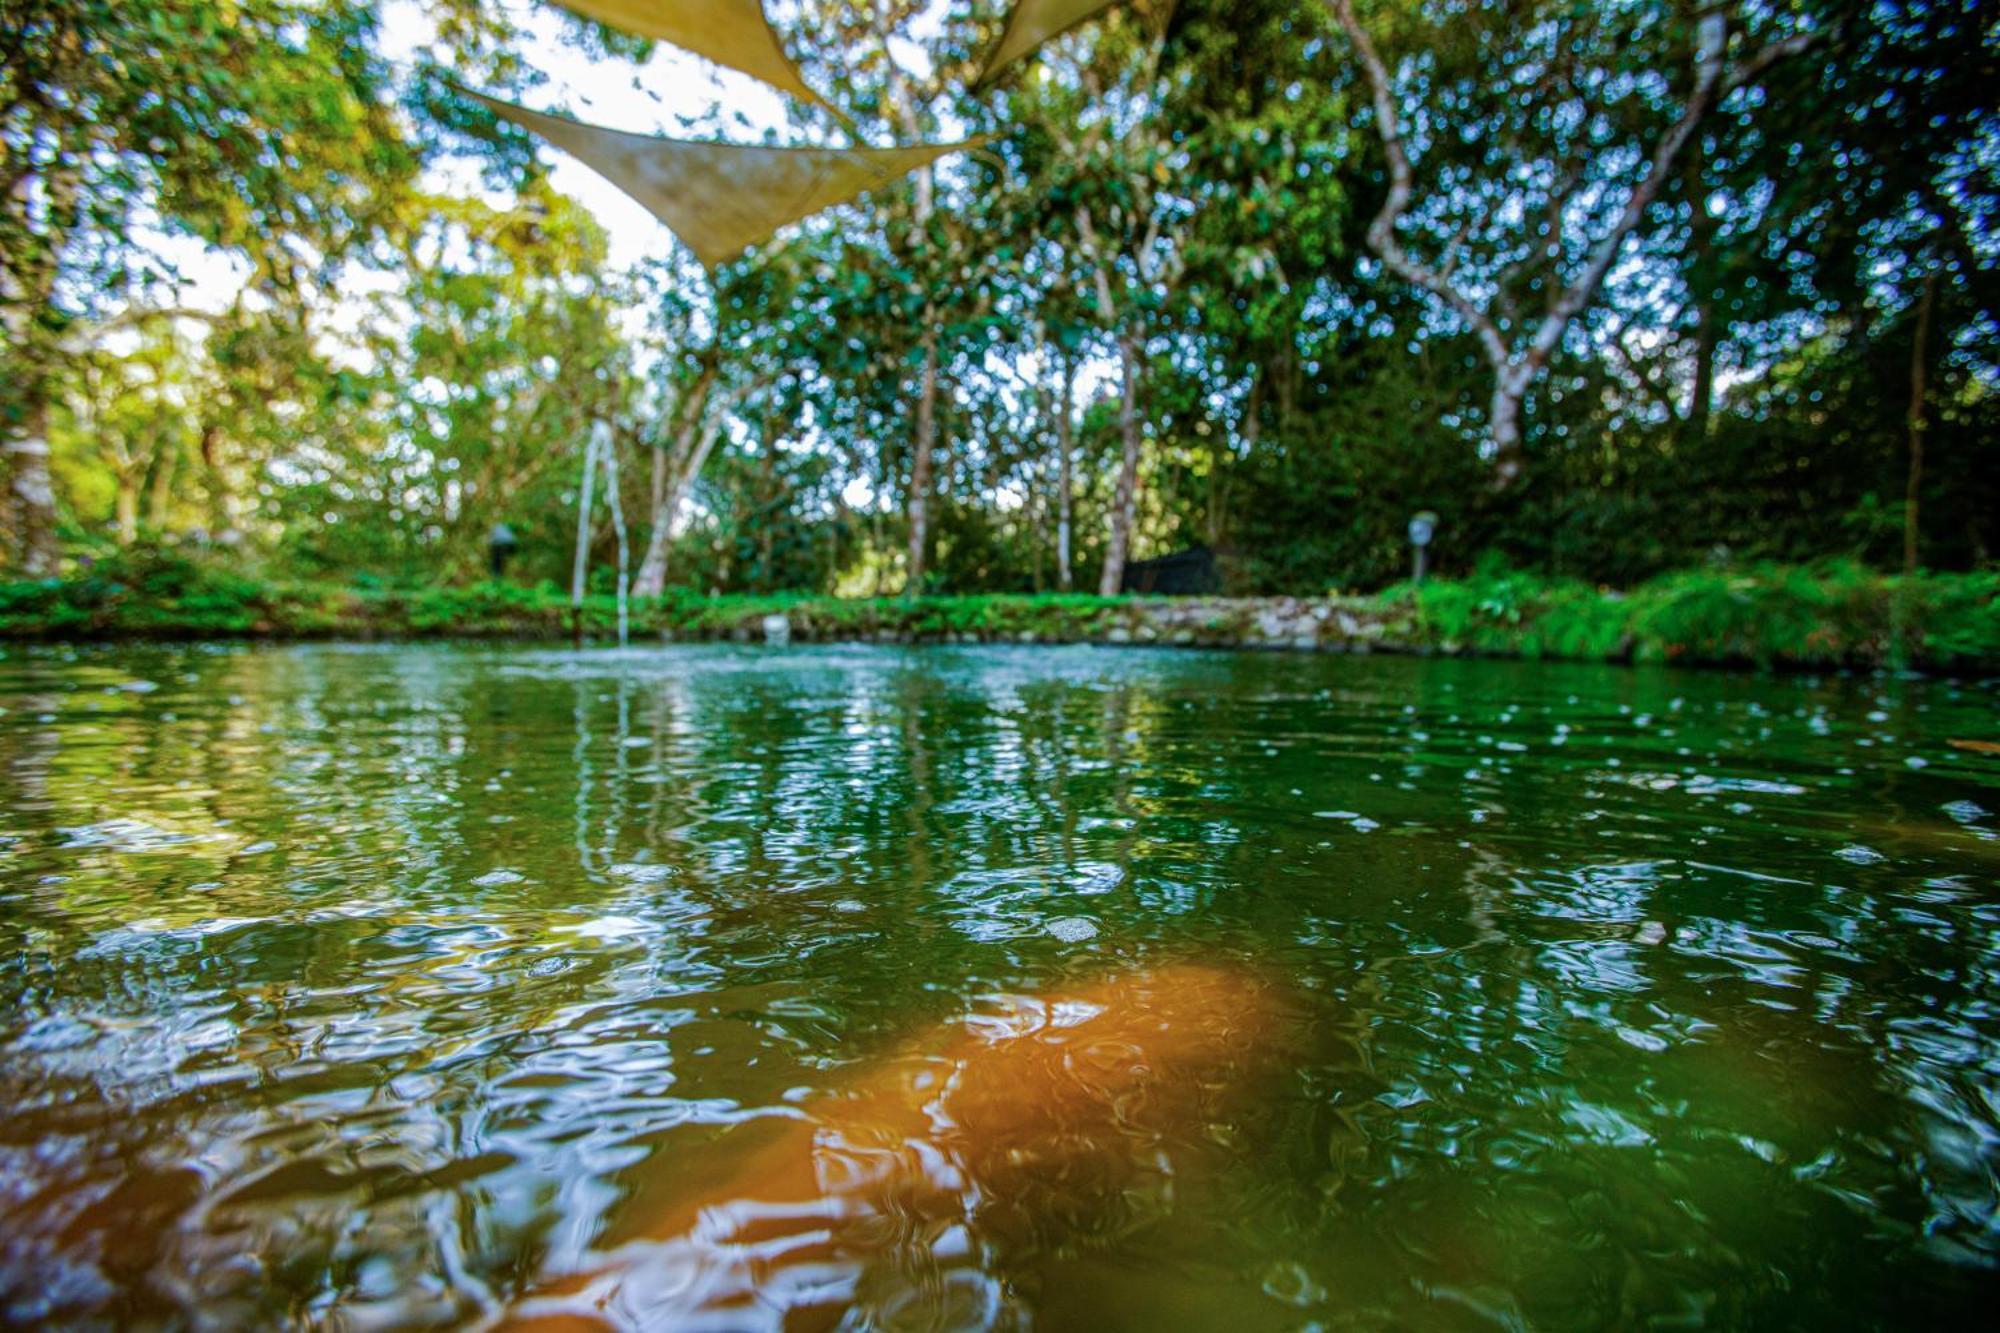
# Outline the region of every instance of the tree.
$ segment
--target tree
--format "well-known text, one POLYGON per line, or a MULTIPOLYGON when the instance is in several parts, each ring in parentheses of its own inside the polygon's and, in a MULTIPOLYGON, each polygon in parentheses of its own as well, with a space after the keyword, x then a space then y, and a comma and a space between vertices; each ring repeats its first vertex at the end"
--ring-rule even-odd
POLYGON ((1098 586, 1102 596, 1120 592, 1131 542, 1146 427, 1143 401, 1148 347, 1160 312, 1187 265, 1182 233, 1193 213, 1192 204, 1175 186, 1175 171, 1185 153, 1162 116, 1158 63, 1160 38, 1147 23, 1115 14, 1096 27, 1087 48, 1047 47, 1038 58, 1049 77, 1020 80, 1008 91, 1006 118, 1022 127, 1019 189, 1037 206, 1039 230, 1070 272, 1064 275, 1110 344, 1117 366, 1119 451, 1098 586))
MULTIPOLYGON (((270 304, 297 303, 408 220, 398 207, 423 166, 433 136, 414 133, 392 97, 391 66, 376 52, 378 10, 365 0, 240 0, 226 7, 159 0, 13 0, 0 10, 0 319, 8 339, 0 381, 0 441, 11 470, 6 527, 8 552, 24 572, 40 575, 54 569, 56 508, 48 474, 47 427, 57 379, 75 349, 89 344, 91 322, 171 298, 183 275, 170 240, 186 238, 231 255, 249 271, 245 287, 270 304)), ((459 59, 474 60, 505 32, 471 0, 428 0, 457 38, 459 59)))
MULTIPOLYGON (((1732 62, 1730 49, 1738 25, 1724 8, 1706 8, 1692 16, 1694 41, 1687 88, 1646 151, 1640 136, 1619 124, 1620 102, 1649 77, 1656 82, 1686 23, 1679 18, 1623 32, 1596 10, 1544 15, 1522 35, 1528 52, 1511 57, 1511 79, 1485 78, 1503 99, 1528 91, 1529 124, 1543 134, 1516 137, 1512 152, 1486 151, 1479 165, 1501 171, 1510 203, 1481 222, 1466 216, 1434 263, 1416 257, 1398 233, 1414 204, 1417 186, 1398 84, 1349 0, 1329 0, 1365 74, 1389 178, 1386 198, 1368 232, 1369 244, 1393 273, 1438 298, 1473 332, 1494 376, 1486 423, 1497 485, 1511 485, 1523 470, 1521 413, 1527 390, 1555 354, 1572 322, 1590 306, 1624 246, 1673 176, 1696 129, 1719 103, 1756 83, 1777 63, 1814 45, 1822 36, 1813 28, 1769 38, 1732 62), (1460 268, 1466 242, 1480 233, 1518 232, 1531 225, 1533 239, 1512 241, 1518 256, 1498 271, 1491 262, 1460 268), (1518 269, 1536 269, 1549 297, 1540 316, 1514 310, 1512 288, 1518 269), (1567 233, 1593 214, 1608 214, 1579 264, 1567 265, 1567 233), (1614 51, 1639 52, 1640 69, 1629 68, 1630 55, 1607 56, 1600 42, 1614 51), (1617 165, 1620 152, 1635 159, 1632 168, 1617 165)), ((1462 211, 1453 196, 1491 196, 1495 184, 1446 169, 1435 182, 1442 212, 1462 211)), ((1452 115, 1462 103, 1433 87, 1432 134, 1468 137, 1486 131, 1452 115)))

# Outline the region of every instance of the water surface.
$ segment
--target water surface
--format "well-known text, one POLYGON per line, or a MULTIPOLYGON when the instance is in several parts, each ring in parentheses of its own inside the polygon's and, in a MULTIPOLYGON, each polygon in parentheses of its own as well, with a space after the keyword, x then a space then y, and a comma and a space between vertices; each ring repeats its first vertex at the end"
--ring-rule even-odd
POLYGON ((1161 1140, 1143 1185, 1083 1181, 1000 1241, 977 1230, 957 1264, 989 1280, 976 1316, 917 1281, 891 1322, 1095 1329, 1860 1326, 1971 1319, 1995 1291, 2000 1207, 2000 763, 1946 744, 1999 731, 1992 684, 1646 671, 1603 667, 1099 649, 688 648, 617 653, 423 647, 11 650, 0 674, 0 1323, 152 1327, 467 1325, 638 1233, 682 1198, 723 1194, 763 1128, 799 1119, 903 1047, 1006 1002, 1167 967, 1227 968, 1287 996, 1256 1082, 1161 1140))

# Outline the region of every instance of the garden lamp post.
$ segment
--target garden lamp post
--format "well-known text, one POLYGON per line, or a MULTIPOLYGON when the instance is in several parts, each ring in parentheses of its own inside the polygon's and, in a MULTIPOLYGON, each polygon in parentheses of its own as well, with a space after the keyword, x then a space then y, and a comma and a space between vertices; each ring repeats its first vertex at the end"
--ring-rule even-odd
POLYGON ((1413 571, 1412 582, 1420 584, 1425 576, 1427 561, 1427 548, 1432 541, 1438 521, 1438 515, 1431 511, 1420 511, 1409 520, 1407 531, 1409 540, 1413 548, 1413 571))
POLYGON ((496 580, 503 578, 506 564, 518 547, 518 539, 508 524, 501 522, 494 525, 489 535, 489 548, 491 575, 496 580))

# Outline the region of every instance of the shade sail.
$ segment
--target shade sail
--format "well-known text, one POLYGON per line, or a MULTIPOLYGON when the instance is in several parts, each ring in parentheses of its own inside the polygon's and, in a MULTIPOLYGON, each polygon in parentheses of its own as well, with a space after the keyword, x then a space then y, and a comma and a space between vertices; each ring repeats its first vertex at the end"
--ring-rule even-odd
POLYGON ((826 107, 825 100, 807 86, 770 27, 759 0, 557 0, 566 8, 604 24, 637 35, 666 41, 726 67, 742 72, 806 101, 826 107))
POLYGON ((650 210, 711 269, 765 240, 783 226, 842 203, 978 141, 885 148, 776 147, 682 140, 617 131, 519 107, 474 93, 474 97, 502 117, 542 137, 600 173, 650 210))
POLYGON ((975 83, 975 88, 987 86, 1008 66, 1045 43, 1110 7, 1118 0, 1018 0, 1008 17, 1000 39, 988 56, 975 83))

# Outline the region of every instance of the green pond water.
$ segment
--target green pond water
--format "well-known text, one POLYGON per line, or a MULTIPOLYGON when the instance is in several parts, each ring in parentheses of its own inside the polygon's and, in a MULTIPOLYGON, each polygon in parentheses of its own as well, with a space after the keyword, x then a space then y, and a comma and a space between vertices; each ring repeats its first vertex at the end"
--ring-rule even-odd
MULTIPOLYGON (((1058 1007, 1105 980, 1194 965, 1258 988, 1228 1057, 1193 1068, 1133 1039, 1134 1094, 1161 1108, 1134 1149, 1073 1133, 1047 1170, 932 1161, 923 1208, 880 1196, 793 1327, 1342 1328, 1850 1327, 1971 1323, 2000 1290, 2000 760, 1946 744, 2000 733, 1995 684, 1467 662, 1102 649, 678 648, 633 652, 322 646, 8 651, 0 679, 0 1324, 202 1328, 479 1326, 544 1281, 625 1255, 635 1292, 675 1210, 756 1196, 759 1144, 820 1121, 884 1062, 1036 996, 1058 1007), (1172 1080, 1219 1085, 1176 1102, 1172 1080)), ((707 1315, 634 1297, 624 1317, 662 1327, 779 1327, 786 1299, 775 1261, 765 1299, 707 1315)))

